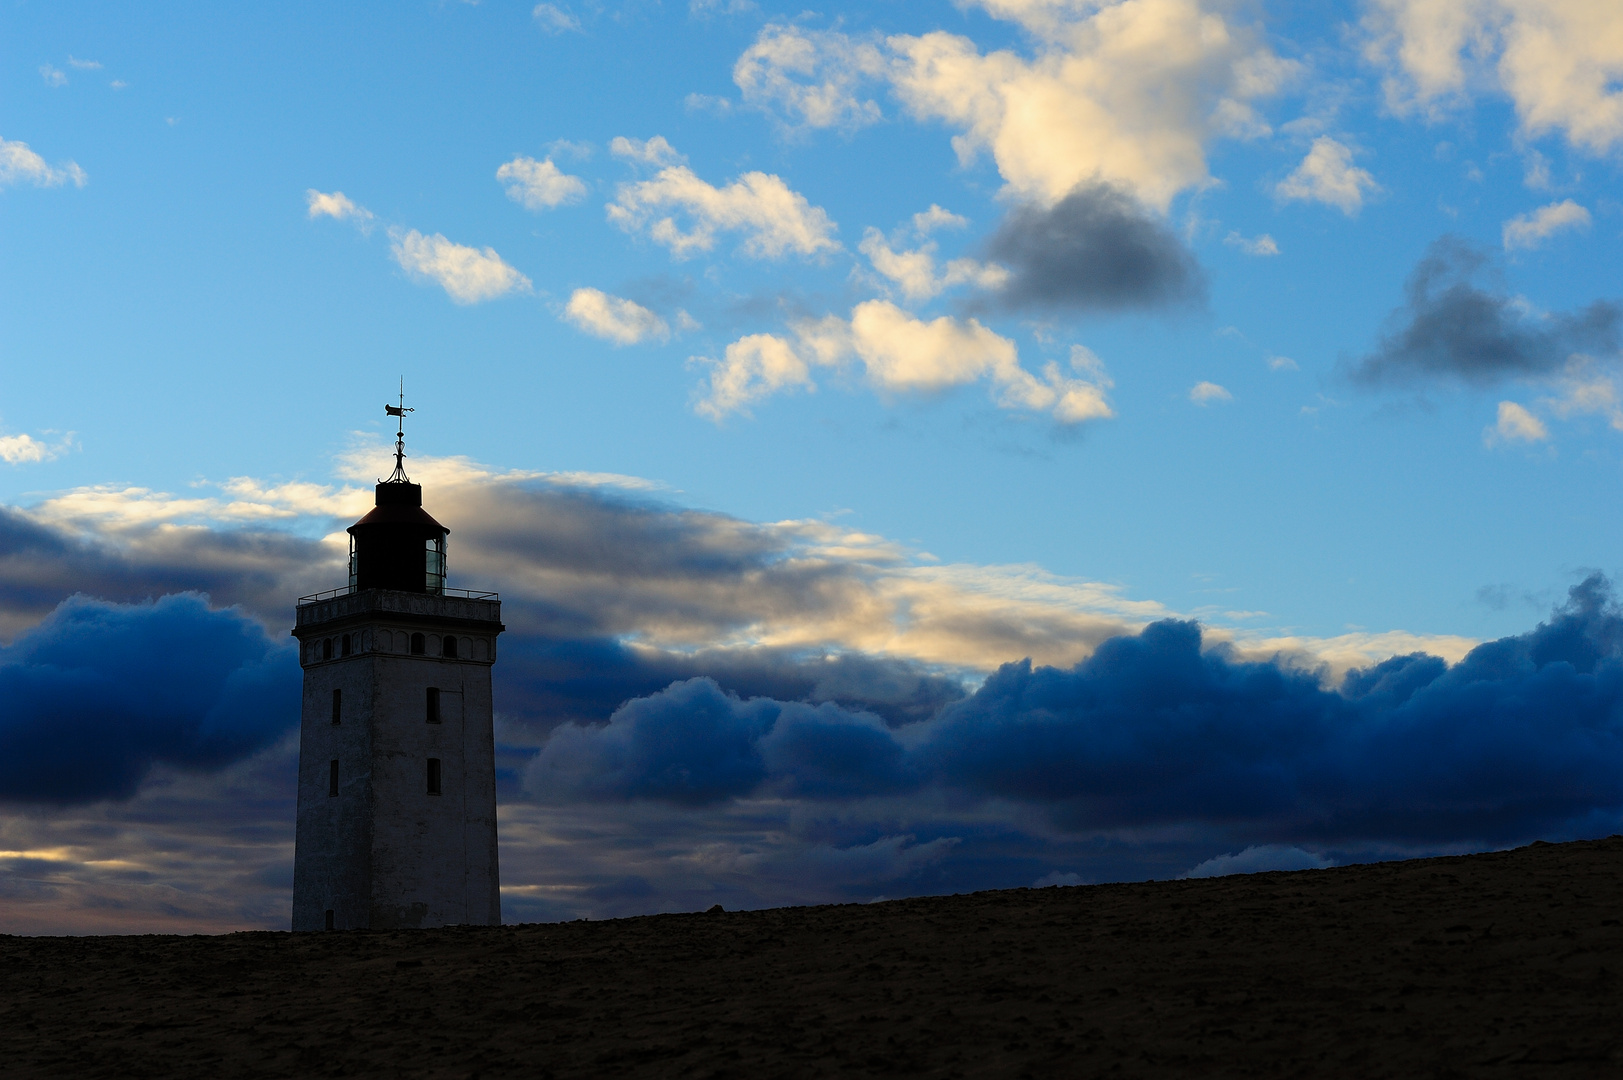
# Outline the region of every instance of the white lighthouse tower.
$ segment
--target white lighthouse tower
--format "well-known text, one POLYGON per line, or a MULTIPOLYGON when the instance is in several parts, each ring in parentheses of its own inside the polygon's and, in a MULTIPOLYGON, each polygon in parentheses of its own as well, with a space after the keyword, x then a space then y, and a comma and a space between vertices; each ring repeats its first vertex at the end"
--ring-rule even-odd
POLYGON ((351 528, 349 587, 300 598, 295 627, 304 672, 292 930, 500 924, 491 683, 497 636, 503 629, 498 595, 444 588, 446 530, 422 508, 422 486, 410 482, 403 468, 403 395, 399 406, 385 406, 390 416, 401 416, 394 473, 376 486, 376 506, 351 528))

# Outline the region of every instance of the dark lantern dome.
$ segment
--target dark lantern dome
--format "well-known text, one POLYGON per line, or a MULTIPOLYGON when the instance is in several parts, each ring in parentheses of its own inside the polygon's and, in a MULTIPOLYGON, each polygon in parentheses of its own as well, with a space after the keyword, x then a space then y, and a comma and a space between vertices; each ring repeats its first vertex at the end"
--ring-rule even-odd
POLYGON ((375 508, 347 530, 351 537, 350 582, 352 589, 383 589, 436 594, 443 592, 445 576, 445 541, 449 531, 422 509, 422 486, 402 479, 376 484, 375 508))

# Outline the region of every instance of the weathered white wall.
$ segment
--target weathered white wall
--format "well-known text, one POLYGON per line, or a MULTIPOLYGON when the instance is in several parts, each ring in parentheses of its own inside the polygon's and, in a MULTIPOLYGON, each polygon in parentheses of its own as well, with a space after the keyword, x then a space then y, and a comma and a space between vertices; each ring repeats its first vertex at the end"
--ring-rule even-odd
POLYGON ((500 607, 487 603, 488 629, 432 619, 437 600, 466 619, 467 600, 413 595, 409 624, 392 619, 388 605, 363 603, 300 611, 301 658, 305 669, 293 923, 294 930, 322 930, 329 907, 339 928, 422 927, 500 923, 491 684, 500 607), (427 760, 442 760, 442 794, 427 793, 427 760), (441 723, 427 723, 427 688, 441 690, 441 723), (329 761, 340 758, 340 796, 328 795, 329 761), (342 723, 330 723, 332 688, 343 689, 342 723), (441 656, 440 639, 447 632, 458 636, 458 658, 441 656), (408 655, 411 633, 427 635, 427 655, 408 655), (339 656, 339 634, 349 633, 356 651, 348 659, 339 656), (334 639, 334 660, 322 660, 321 643, 334 639))

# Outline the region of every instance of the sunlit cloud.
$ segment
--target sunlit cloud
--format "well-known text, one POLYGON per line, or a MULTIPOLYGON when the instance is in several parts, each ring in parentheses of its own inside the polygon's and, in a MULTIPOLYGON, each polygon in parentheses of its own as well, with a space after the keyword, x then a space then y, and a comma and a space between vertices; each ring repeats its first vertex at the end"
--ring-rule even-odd
POLYGON ((578 177, 564 173, 548 158, 540 161, 524 156, 519 156, 497 168, 496 179, 503 184, 509 198, 532 210, 548 209, 580 201, 588 191, 585 181, 578 177))
POLYGON ((666 321, 649 309, 631 300, 613 296, 593 288, 582 288, 574 290, 564 309, 564 318, 582 331, 620 345, 632 345, 652 338, 664 340, 670 336, 670 330, 666 321))
POLYGON ((481 249, 455 243, 440 234, 426 236, 416 230, 403 230, 397 227, 390 230, 391 252, 396 262, 410 274, 439 284, 456 304, 470 305, 515 293, 531 292, 531 281, 503 260, 492 247, 481 249))
POLYGON ((706 182, 685 166, 666 166, 652 179, 620 185, 615 200, 607 206, 608 220, 629 232, 646 231, 649 238, 669 248, 678 259, 714 248, 717 232, 743 233, 742 253, 755 258, 778 258, 790 252, 810 256, 841 249, 832 234, 837 228, 824 210, 809 203, 805 196, 792 190, 781 177, 752 171, 720 189, 706 182), (678 213, 687 220, 686 228, 678 222, 678 213))

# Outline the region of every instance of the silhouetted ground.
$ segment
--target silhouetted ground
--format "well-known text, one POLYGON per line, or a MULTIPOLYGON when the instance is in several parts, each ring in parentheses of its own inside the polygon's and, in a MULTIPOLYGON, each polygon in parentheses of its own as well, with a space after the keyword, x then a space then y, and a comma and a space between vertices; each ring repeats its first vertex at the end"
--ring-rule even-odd
POLYGON ((1483 855, 1205 880, 996 892, 871 904, 472 929, 178 937, 0 938, 0 1074, 90 1077, 385 1076, 1104 1076, 1623 1077, 1623 837, 1483 855))

